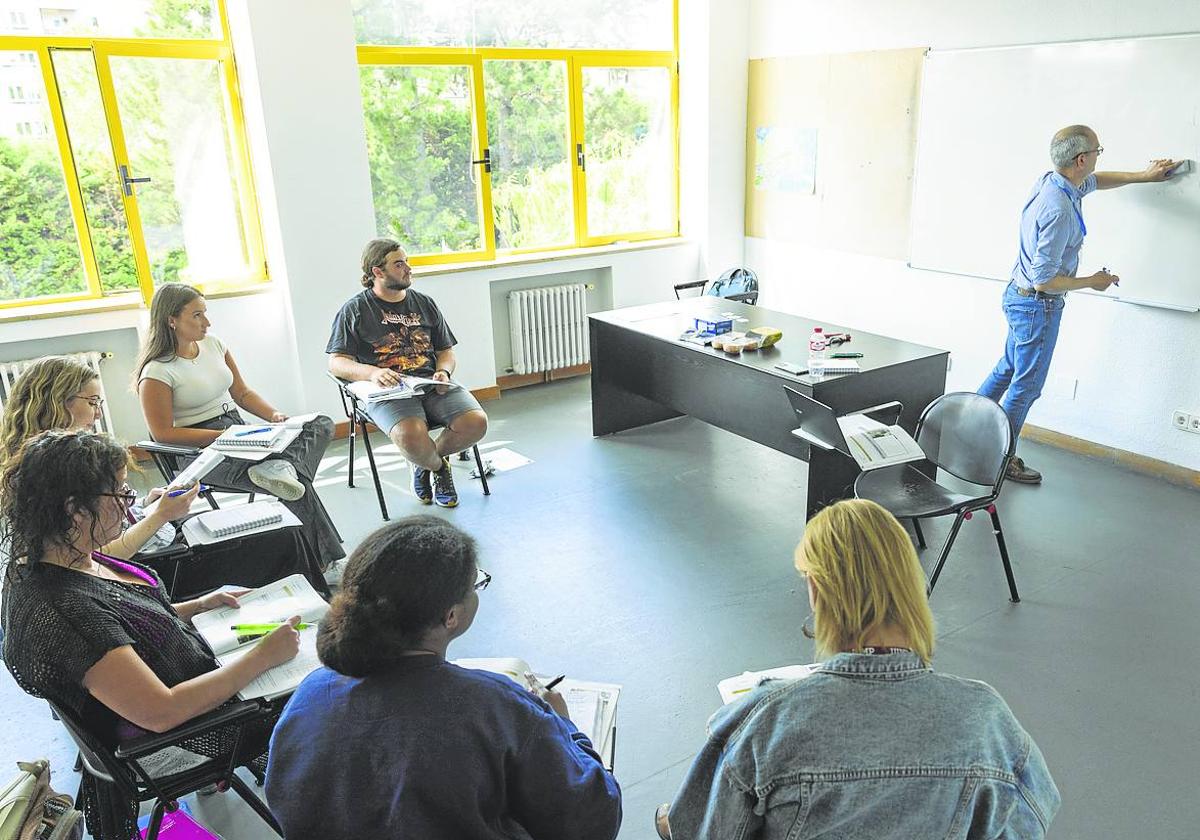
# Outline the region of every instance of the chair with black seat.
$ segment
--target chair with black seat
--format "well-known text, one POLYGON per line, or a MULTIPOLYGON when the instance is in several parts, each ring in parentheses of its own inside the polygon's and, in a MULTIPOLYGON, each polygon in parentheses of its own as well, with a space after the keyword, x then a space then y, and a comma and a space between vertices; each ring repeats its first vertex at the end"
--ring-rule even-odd
POLYGON ((728 270, 710 284, 706 279, 677 284, 672 287, 677 299, 681 299, 680 291, 690 289, 699 289, 700 296, 708 295, 755 305, 759 296, 757 275, 751 269, 741 267, 728 270))
POLYGON ((1008 465, 1015 452, 1015 439, 1009 419, 1001 407, 989 398, 971 392, 956 392, 941 396, 927 407, 918 422, 915 438, 928 459, 939 469, 973 486, 965 491, 948 487, 927 476, 909 463, 864 472, 854 481, 855 496, 879 503, 899 519, 912 519, 921 549, 926 547, 919 520, 954 514, 954 521, 929 580, 928 591, 932 593, 963 522, 970 519, 975 511, 986 510, 990 517, 1013 603, 1020 602, 996 505, 1008 465))
MULTIPOLYGON (((77 714, 69 708, 50 701, 51 710, 61 720, 78 749, 83 774, 111 786, 129 802, 134 812, 142 802, 154 802, 146 838, 152 840, 158 836, 164 814, 177 809, 180 798, 215 783, 231 787, 277 835, 282 836, 282 830, 266 805, 234 771, 240 766, 247 768, 261 787, 265 771, 258 756, 248 757, 241 755, 247 728, 254 727, 268 733, 270 723, 279 713, 268 705, 252 701, 242 701, 213 710, 165 733, 145 735, 111 748, 87 729, 77 714), (219 739, 229 745, 222 755, 205 758, 196 766, 156 777, 144 764, 146 757, 169 747, 185 748, 207 738, 219 739)), ((83 800, 82 781, 76 803, 83 800)))
MULTIPOLYGON (((148 453, 168 486, 181 470, 180 459, 194 459, 204 451, 198 447, 161 443, 150 440, 137 442, 136 447, 148 453)), ((220 509, 214 496, 216 492, 247 495, 250 503, 254 502, 256 492, 238 488, 221 486, 206 481, 206 490, 201 494, 213 510, 220 509)))
MULTIPOLYGON (((360 433, 366 452, 383 521, 389 521, 388 512, 376 463, 370 442, 367 428, 371 421, 366 411, 365 401, 349 388, 350 382, 327 372, 327 376, 337 385, 343 409, 349 422, 348 483, 349 488, 354 488, 355 460, 355 440, 360 433)), ((488 470, 483 461, 477 444, 470 447, 476 464, 476 472, 481 481, 483 494, 490 495, 490 488, 487 478, 488 470)), ((465 461, 470 458, 466 450, 458 454, 459 459, 465 461)), ((427 427, 432 432, 442 428, 442 425, 431 424, 427 427)))

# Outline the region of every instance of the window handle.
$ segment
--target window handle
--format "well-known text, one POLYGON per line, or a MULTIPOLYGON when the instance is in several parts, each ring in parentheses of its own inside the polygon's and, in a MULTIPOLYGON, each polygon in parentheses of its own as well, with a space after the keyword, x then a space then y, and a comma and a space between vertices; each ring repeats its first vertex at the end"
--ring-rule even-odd
POLYGON ((490 148, 485 148, 483 151, 483 155, 482 159, 470 161, 474 165, 482 164, 486 173, 490 173, 492 170, 492 166, 490 156, 490 148))
POLYGON ((577 148, 576 152, 577 156, 577 165, 584 171, 586 171, 586 157, 584 152, 582 143, 577 143, 577 148))
POLYGON ((124 195, 128 197, 133 195, 133 185, 140 183, 150 183, 152 179, 149 177, 130 177, 128 165, 122 164, 119 167, 124 195))

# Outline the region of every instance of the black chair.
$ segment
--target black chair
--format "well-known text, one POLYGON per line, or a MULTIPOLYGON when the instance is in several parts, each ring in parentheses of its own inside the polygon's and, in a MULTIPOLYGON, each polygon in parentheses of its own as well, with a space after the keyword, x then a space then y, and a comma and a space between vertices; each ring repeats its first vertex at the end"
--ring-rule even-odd
POLYGON ((759 296, 757 275, 748 268, 736 268, 727 271, 709 285, 709 281, 703 279, 674 285, 673 287, 676 298, 681 300, 680 291, 690 289, 699 289, 699 296, 707 294, 729 300, 755 305, 759 296), (742 292, 728 293, 722 290, 729 288, 743 288, 747 283, 752 290, 742 292))
MULTIPOLYGON (((252 701, 243 701, 211 711, 165 733, 142 736, 111 749, 86 729, 79 717, 66 707, 50 701, 51 711, 61 720, 78 749, 83 773, 114 786, 121 795, 126 797, 134 809, 143 802, 154 801, 147 837, 151 840, 157 838, 164 814, 177 809, 180 798, 215 783, 230 786, 277 835, 282 837, 282 830, 266 805, 234 771, 239 765, 247 768, 261 787, 265 776, 254 760, 241 760, 240 752, 247 726, 256 725, 265 731, 278 712, 265 705, 252 701), (163 776, 153 776, 141 762, 148 756, 168 747, 182 747, 206 736, 218 736, 222 730, 231 730, 232 741, 226 755, 206 759, 197 766, 163 776)), ((77 803, 83 793, 81 785, 77 803)))
MULTIPOLYGON (((349 421, 348 486, 354 488, 355 460, 355 441, 360 432, 366 452, 383 521, 388 521, 389 517, 380 479, 370 442, 367 427, 371 422, 366 410, 364 401, 349 388, 350 383, 328 371, 327 376, 337 385, 343 409, 349 421)), ((490 489, 487 478, 488 470, 483 461, 477 444, 471 447, 484 495, 490 495, 490 489)), ((469 454, 464 450, 457 455, 461 461, 469 460, 469 454)), ((443 427, 435 424, 429 424, 429 431, 435 431, 443 427)))
POLYGON ((899 519, 912 519, 921 549, 927 547, 918 520, 954 514, 955 519, 928 583, 928 593, 932 593, 961 525, 977 511, 985 509, 990 516, 1013 603, 1020 602, 996 505, 1009 463, 1015 453, 1015 437, 1008 417, 998 403, 974 393, 958 392, 943 395, 928 406, 918 421, 916 440, 930 461, 943 471, 971 485, 977 492, 960 492, 929 478, 909 463, 861 473, 854 483, 855 495, 878 503, 899 519))
MULTIPOLYGON (((192 459, 199 456, 203 450, 197 447, 160 443, 150 440, 143 440, 135 445, 148 453, 168 486, 181 470, 179 459, 183 458, 192 459)), ((254 502, 256 492, 232 487, 227 487, 206 483, 208 489, 201 494, 213 510, 220 509, 214 496, 215 492, 247 495, 249 504, 254 502)))

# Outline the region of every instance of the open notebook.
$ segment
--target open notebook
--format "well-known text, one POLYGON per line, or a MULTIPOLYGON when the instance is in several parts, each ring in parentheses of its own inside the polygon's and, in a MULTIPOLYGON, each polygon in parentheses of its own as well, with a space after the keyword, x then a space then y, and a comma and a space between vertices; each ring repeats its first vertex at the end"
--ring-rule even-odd
POLYGON ((259 676, 238 694, 240 699, 273 698, 292 692, 307 675, 321 666, 316 651, 317 624, 328 612, 328 605, 302 575, 296 574, 254 590, 239 598, 240 608, 223 607, 196 615, 192 623, 209 644, 221 665, 230 664, 248 653, 259 640, 241 642, 231 625, 282 622, 294 615, 300 615, 310 626, 300 631, 300 651, 293 660, 270 669, 259 676))
MULTIPOLYGON (((578 680, 568 678, 561 681, 555 688, 565 699, 571 721, 590 741, 607 767, 612 768, 615 756, 616 709, 621 689, 621 685, 578 680)), ((533 673, 544 684, 554 678, 538 674, 523 660, 513 657, 494 658, 466 658, 453 660, 453 664, 470 669, 483 670, 505 676, 523 688, 529 688, 524 674, 533 673)))
POLYGON ((318 416, 315 412, 291 417, 280 423, 239 424, 228 427, 211 445, 228 457, 256 461, 283 451, 299 436, 305 424, 318 416))
POLYGON ((439 385, 447 386, 451 389, 463 387, 457 383, 451 382, 447 383, 427 378, 412 376, 401 376, 400 384, 390 387, 380 386, 368 380, 352 382, 346 387, 356 395, 369 403, 408 398, 424 393, 439 385))
POLYGON ((759 671, 746 671, 741 674, 721 680, 717 685, 723 703, 728 704, 743 697, 764 682, 775 680, 793 680, 810 676, 820 668, 820 663, 785 666, 759 671))

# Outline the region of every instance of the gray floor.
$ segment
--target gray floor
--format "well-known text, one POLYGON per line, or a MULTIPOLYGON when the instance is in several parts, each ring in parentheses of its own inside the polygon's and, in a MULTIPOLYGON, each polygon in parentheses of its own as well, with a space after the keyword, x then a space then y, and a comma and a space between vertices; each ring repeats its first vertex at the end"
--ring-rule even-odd
MULTIPOLYGON (((506 442, 535 463, 495 478, 491 498, 460 473, 460 508, 436 512, 472 531, 482 543, 482 565, 494 575, 474 628, 450 649, 453 656, 519 655, 544 671, 622 683, 616 774, 624 789, 625 819, 621 840, 651 840, 653 808, 670 797, 703 737, 704 720, 718 706, 717 680, 744 670, 812 660, 811 645, 797 631, 808 610, 789 559, 803 525, 805 464, 686 418, 596 441, 591 438, 588 381, 581 379, 514 391, 486 406, 491 416, 490 444, 506 442)), ((1200 520, 1197 493, 1051 449, 1023 443, 1022 455, 1048 476, 1042 488, 1007 486, 1000 506, 1023 602, 1011 605, 986 516, 966 524, 932 602, 940 635, 935 668, 989 682, 1001 692, 1044 751, 1065 800, 1051 836, 1063 838, 1195 838, 1200 806, 1192 785, 1200 769, 1197 664, 1200 520)), ((8 675, 0 678, 0 754, 5 761, 49 755, 59 788, 74 792, 73 751, 42 705, 20 693, 8 675)), ((345 442, 329 450, 320 489, 349 546, 380 523, 364 460, 354 491, 345 485, 345 442)), ((231 794, 203 798, 195 806, 202 819, 229 840, 271 836, 231 794)), ((420 510, 406 490, 408 473, 397 457, 382 458, 393 518, 420 510)), ((933 524, 926 532, 936 546, 947 529, 933 524)))

